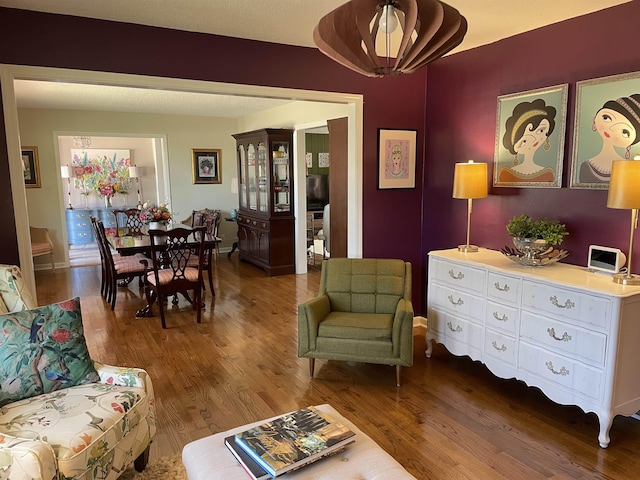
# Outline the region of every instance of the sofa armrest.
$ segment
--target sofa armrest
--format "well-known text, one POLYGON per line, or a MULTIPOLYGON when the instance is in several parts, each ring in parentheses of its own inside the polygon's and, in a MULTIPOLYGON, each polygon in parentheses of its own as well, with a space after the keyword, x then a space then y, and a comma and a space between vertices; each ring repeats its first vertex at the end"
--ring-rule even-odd
POLYGON ((316 340, 319 323, 330 313, 331 309, 329 298, 327 295, 321 295, 305 303, 298 306, 298 355, 301 356, 310 351, 315 350, 316 346, 316 340))
POLYGON ((132 368, 120 367, 102 364, 94 361, 94 365, 102 383, 112 385, 144 388, 147 393, 153 395, 153 387, 149 376, 145 370, 137 368, 132 368))
POLYGON ((8 477, 1 476, 4 478, 27 478, 37 480, 53 480, 58 478, 57 459, 54 451, 49 444, 41 441, 24 439, 4 434, 0 434, 0 474, 8 474, 8 477))
POLYGON ((399 356, 409 367, 413 362, 413 322, 414 312, 411 300, 400 299, 396 308, 392 330, 392 339, 394 356, 399 356))

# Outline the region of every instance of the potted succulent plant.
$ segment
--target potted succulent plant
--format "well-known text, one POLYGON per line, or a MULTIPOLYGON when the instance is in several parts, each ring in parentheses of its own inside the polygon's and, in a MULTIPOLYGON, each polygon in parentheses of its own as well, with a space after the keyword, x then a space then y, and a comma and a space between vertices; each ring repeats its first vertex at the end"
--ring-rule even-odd
POLYGON ((533 258, 549 249, 549 247, 560 245, 565 237, 568 233, 565 225, 557 221, 541 218, 534 220, 529 216, 525 214, 511 218, 506 227, 508 233, 513 238, 514 244, 519 251, 529 258, 533 258))

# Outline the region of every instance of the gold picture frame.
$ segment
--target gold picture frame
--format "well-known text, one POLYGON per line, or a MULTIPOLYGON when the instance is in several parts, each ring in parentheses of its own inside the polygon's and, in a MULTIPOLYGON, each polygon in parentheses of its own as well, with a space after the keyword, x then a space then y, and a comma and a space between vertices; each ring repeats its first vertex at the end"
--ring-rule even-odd
POLYGON ((24 182, 26 188, 41 188, 41 180, 39 168, 38 148, 34 146, 26 146, 21 149, 23 168, 24 182))
POLYGON ((192 161, 193 183, 196 184, 222 184, 221 171, 221 149, 191 149, 192 161))

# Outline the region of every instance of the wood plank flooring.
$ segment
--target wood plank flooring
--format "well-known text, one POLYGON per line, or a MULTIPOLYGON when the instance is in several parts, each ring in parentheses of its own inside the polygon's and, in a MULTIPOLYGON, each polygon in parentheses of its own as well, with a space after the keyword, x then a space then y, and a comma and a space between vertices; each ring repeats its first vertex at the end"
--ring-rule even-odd
POLYGON ((216 298, 207 295, 202 325, 195 324, 195 314, 184 300, 167 314, 168 329, 162 330, 159 317, 135 320, 135 311, 146 303, 136 280, 127 289, 119 289, 115 313, 102 299, 99 292, 100 267, 81 267, 37 272, 38 300, 41 305, 75 296, 81 297, 85 331, 92 357, 107 364, 144 367, 153 378, 158 412, 158 434, 152 447, 151 460, 177 452, 190 441, 243 424, 310 405, 329 403, 362 429, 418 479, 632 479, 640 477, 640 422, 632 418, 616 417, 611 432, 611 445, 607 450, 597 447, 598 423, 595 414, 586 414, 576 407, 560 406, 548 400, 540 391, 513 380, 498 379, 477 362, 453 356, 438 344, 431 359, 425 358, 423 332, 415 331, 414 367, 403 369, 403 387, 395 388, 395 368, 387 366, 317 360, 315 379, 308 378, 308 360, 297 358, 297 305, 315 296, 319 281, 319 266, 309 274, 267 277, 260 269, 221 254, 214 267, 216 298))

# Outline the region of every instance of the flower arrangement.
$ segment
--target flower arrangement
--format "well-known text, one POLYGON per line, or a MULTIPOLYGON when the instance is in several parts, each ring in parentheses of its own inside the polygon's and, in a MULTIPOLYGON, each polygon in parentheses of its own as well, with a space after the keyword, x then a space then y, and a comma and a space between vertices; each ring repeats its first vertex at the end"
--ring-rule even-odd
POLYGON ((141 208, 139 217, 141 222, 146 225, 152 222, 157 222, 166 225, 172 217, 172 215, 166 203, 162 203, 157 206, 153 203, 145 202, 141 208))

